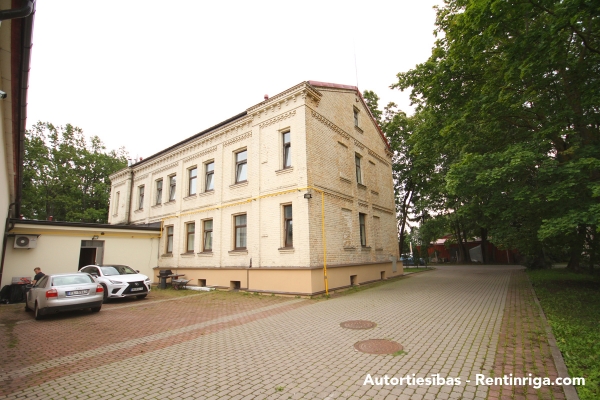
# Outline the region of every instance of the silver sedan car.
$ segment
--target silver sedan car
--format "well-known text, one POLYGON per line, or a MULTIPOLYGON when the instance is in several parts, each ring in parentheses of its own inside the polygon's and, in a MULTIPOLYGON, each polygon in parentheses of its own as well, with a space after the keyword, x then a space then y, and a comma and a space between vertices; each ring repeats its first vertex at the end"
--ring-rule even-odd
POLYGON ((104 289, 91 275, 79 273, 71 273, 69 274, 60 274, 46 275, 37 282, 27 293, 25 309, 27 311, 34 310, 35 319, 38 320, 49 314, 64 311, 76 310, 90 308, 94 312, 100 312, 103 301, 103 295, 104 289))

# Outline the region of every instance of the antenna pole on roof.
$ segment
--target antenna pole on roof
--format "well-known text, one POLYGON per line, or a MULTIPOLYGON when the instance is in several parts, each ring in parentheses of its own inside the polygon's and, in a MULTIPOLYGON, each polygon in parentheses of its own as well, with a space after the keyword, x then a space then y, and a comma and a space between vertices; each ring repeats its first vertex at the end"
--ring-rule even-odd
POLYGON ((354 59, 355 63, 355 70, 356 84, 357 89, 358 87, 358 74, 357 70, 356 53, 355 45, 355 41, 353 38, 354 59))

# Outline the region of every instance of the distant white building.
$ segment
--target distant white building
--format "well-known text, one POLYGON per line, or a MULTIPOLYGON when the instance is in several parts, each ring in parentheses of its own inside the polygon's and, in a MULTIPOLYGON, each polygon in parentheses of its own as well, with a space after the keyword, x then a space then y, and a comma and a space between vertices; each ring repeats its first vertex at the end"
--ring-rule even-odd
POLYGON ((325 291, 325 266, 329 290, 401 275, 402 265, 396 266, 398 251, 390 150, 389 144, 372 117, 357 87, 309 81, 295 86, 254 106, 239 114, 112 175, 110 224, 144 224, 160 222, 163 228, 157 255, 139 253, 138 257, 158 257, 158 267, 184 273, 191 284, 253 291, 308 295, 325 291))

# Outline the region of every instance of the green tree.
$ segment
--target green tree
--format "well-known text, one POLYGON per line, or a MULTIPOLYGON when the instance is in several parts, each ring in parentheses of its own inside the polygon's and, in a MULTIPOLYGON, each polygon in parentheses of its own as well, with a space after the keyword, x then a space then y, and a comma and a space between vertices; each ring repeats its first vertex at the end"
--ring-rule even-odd
POLYGON ((412 70, 398 75, 398 82, 392 86, 403 90, 411 88, 411 99, 426 122, 414 134, 414 149, 428 149, 443 184, 439 190, 454 201, 447 204, 456 214, 485 230, 496 245, 515 248, 528 257, 532 266, 546 266, 547 251, 567 247, 570 268, 578 268, 586 251, 593 255, 597 244, 596 235, 600 214, 600 10, 600 3, 582 0, 446 0, 444 7, 438 9, 436 24, 437 41, 429 59, 412 70))
POLYGON ((126 151, 122 148, 117 151, 107 152, 105 147, 96 135, 88 143, 81 129, 68 124, 62 128, 47 122, 38 122, 25 134, 25 155, 24 160, 22 212, 27 219, 45 219, 49 216, 53 216, 55 220, 66 221, 107 223, 110 189, 109 175, 127 166, 126 151))

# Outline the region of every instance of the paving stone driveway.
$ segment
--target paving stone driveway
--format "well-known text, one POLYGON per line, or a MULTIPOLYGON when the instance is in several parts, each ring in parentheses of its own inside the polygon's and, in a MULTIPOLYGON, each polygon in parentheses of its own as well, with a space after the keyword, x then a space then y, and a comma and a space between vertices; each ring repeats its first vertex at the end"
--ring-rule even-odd
POLYGON ((61 316, 38 322, 22 322, 5 325, 1 351, 5 354, 0 365, 0 398, 189 399, 253 399, 257 398, 374 399, 486 399, 489 387, 475 385, 475 374, 492 375, 511 274, 520 268, 509 266, 447 266, 338 298, 320 301, 223 293, 205 293, 171 301, 110 304, 99 313, 61 316), (428 377, 432 374, 461 379, 461 385, 363 385, 367 377, 428 377), (404 345, 404 354, 372 355, 355 351, 353 344, 366 339, 389 339, 404 345), (361 330, 343 329, 339 323, 350 320, 367 320, 377 323, 376 328, 361 330))

